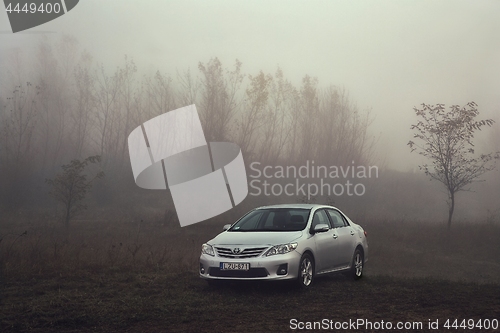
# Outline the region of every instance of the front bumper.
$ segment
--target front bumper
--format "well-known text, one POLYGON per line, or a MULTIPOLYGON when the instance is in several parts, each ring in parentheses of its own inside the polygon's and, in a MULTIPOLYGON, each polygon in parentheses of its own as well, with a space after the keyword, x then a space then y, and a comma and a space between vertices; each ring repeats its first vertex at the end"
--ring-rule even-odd
POLYGON ((212 256, 205 254, 201 254, 200 259, 200 266, 199 271, 200 277, 204 279, 223 280, 281 280, 294 279, 298 277, 299 265, 301 254, 295 250, 288 253, 275 255, 267 257, 260 256, 253 258, 237 259, 212 256), (239 270, 221 270, 221 263, 250 263, 250 269, 246 271, 239 270), (286 273, 283 272, 285 268, 286 273))

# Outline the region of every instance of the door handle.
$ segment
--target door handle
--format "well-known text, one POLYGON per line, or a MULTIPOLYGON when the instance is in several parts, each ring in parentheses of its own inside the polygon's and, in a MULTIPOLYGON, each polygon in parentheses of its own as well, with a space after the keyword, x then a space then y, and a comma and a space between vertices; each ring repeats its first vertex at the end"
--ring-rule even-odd
POLYGON ((333 234, 333 238, 336 239, 339 237, 335 234, 333 234))
POLYGON ((354 231, 351 230, 350 234, 353 235, 355 234, 354 231))

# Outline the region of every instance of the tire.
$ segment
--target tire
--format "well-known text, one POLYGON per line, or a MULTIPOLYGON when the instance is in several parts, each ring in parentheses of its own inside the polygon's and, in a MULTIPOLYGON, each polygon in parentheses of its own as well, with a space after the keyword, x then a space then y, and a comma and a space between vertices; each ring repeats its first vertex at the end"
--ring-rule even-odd
POLYGON ((310 287, 313 283, 314 279, 314 272, 315 268, 313 259, 312 259, 311 255, 306 253, 301 258, 299 264, 299 268, 297 280, 297 283, 300 288, 306 288, 310 287))
POLYGON ((359 248, 355 250, 351 266, 351 270, 350 274, 353 279, 356 280, 360 279, 363 275, 364 265, 364 256, 362 251, 359 248))

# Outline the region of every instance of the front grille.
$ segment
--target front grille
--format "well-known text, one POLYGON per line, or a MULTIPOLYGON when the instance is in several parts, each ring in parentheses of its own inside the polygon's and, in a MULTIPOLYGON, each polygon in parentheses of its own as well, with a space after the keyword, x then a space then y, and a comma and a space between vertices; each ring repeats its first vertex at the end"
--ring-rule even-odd
POLYGON ((250 248, 243 249, 240 253, 234 254, 232 248, 219 247, 215 247, 217 253, 219 257, 228 258, 232 258, 241 259, 257 257, 262 254, 265 249, 267 249, 267 247, 250 248))
POLYGON ((245 278, 252 278, 267 277, 269 272, 264 268, 251 268, 245 271, 241 270, 221 270, 217 267, 209 267, 209 275, 216 277, 222 277, 245 278))

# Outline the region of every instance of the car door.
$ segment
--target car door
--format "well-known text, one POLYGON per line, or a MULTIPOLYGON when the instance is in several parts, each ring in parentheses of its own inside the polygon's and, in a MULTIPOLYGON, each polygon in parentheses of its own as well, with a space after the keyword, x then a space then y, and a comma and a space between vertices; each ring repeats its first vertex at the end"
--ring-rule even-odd
POLYGON ((356 244, 356 234, 354 230, 340 212, 334 209, 327 209, 328 214, 331 220, 333 228, 333 238, 335 242, 336 255, 334 256, 332 264, 334 268, 340 268, 348 266, 351 262, 354 251, 356 244))
POLYGON ((311 228, 312 231, 317 224, 327 224, 330 229, 326 232, 322 232, 314 234, 313 237, 315 242, 316 248, 315 259, 316 257, 316 271, 319 272, 330 270, 333 268, 335 253, 336 252, 335 247, 336 243, 334 241, 333 234, 333 230, 329 219, 325 210, 323 209, 319 209, 314 213, 311 228))

